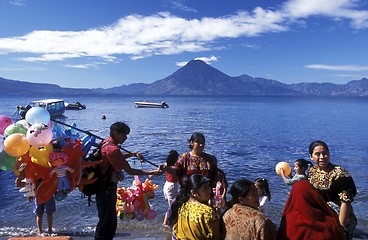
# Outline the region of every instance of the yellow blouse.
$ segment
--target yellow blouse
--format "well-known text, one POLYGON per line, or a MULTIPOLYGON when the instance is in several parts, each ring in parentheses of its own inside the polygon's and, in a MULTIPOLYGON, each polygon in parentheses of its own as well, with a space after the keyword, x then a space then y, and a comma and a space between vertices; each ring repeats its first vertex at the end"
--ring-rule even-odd
POLYGON ((220 225, 219 220, 216 214, 215 209, 205 204, 199 203, 187 202, 179 209, 178 220, 174 227, 174 234, 177 239, 185 239, 189 240, 191 239, 195 240, 220 239, 220 225))

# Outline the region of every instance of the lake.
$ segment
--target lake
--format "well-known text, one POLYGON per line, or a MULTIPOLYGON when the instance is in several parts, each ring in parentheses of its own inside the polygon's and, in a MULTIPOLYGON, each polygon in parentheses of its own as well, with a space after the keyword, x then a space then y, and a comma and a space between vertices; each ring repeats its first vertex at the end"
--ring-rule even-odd
MULTIPOLYGON (((84 96, 53 96, 53 98, 64 98, 68 103, 78 101, 87 106, 85 110, 76 111, 70 110, 66 111, 62 120, 69 125, 75 123, 77 127, 105 138, 109 133, 109 126, 116 121, 126 122, 132 130, 123 146, 127 150, 141 152, 147 160, 157 164, 163 163, 169 150, 174 149, 181 153, 189 150, 187 140, 194 131, 201 131, 206 137, 205 151, 216 156, 219 162, 219 167, 223 169, 230 185, 239 178, 247 178, 251 180, 261 177, 269 179, 272 198, 270 204, 270 217, 277 226, 280 221, 282 210, 291 188, 283 183, 282 178, 275 173, 275 165, 282 160, 292 165, 297 158, 309 159, 308 148, 310 142, 319 139, 324 141, 330 146, 331 162, 345 167, 353 177, 358 190, 353 206, 359 220, 357 237, 367 236, 368 228, 367 195, 368 178, 366 173, 368 150, 368 98, 351 97, 280 97, 246 96, 213 97, 197 96, 193 97, 165 96, 150 97, 146 96, 108 97, 84 96), (134 102, 146 100, 157 102, 165 101, 169 105, 169 109, 143 109, 134 107, 134 102), (107 116, 104 121, 102 115, 107 116)), ((28 236, 36 233, 35 217, 32 211, 32 206, 14 185, 15 175, 10 171, 1 171, 0 176, 1 207, 0 211, 0 237, 15 236, 28 236)), ((82 198, 79 190, 73 190, 64 201, 57 202, 57 210, 54 216, 54 227, 57 233, 79 236, 92 236, 97 220, 96 206, 87 207, 87 198, 82 198)), ((118 220, 118 226, 122 236, 138 237, 147 236, 162 236, 160 228, 167 205, 162 192, 165 176, 153 177, 152 182, 160 186, 154 199, 149 201, 159 215, 153 220, 118 220)), ((0 113, 11 117, 15 115, 17 105, 25 105, 32 100, 46 98, 41 96, 0 96, 0 113)), ((154 169, 147 162, 142 165, 136 159, 129 161, 134 168, 154 169)), ((127 187, 131 185, 133 177, 129 176, 119 185, 127 187)))

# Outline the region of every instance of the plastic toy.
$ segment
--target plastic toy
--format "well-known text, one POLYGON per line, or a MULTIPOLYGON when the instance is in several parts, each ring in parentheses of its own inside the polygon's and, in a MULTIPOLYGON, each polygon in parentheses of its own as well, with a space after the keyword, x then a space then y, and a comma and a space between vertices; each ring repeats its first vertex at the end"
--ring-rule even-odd
POLYGON ((139 180, 138 176, 134 176, 135 179, 130 187, 126 188, 118 188, 117 193, 118 197, 117 206, 117 213, 120 219, 126 219, 130 220, 134 218, 141 222, 145 218, 150 219, 154 219, 157 214, 152 205, 147 200, 155 198, 154 192, 158 187, 158 185, 152 183, 152 181, 147 179, 143 183, 139 180))

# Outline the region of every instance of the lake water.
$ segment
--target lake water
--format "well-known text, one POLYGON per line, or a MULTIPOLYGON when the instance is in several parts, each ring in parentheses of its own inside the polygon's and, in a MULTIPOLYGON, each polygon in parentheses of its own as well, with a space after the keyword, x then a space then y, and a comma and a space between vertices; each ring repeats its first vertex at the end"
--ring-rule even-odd
MULTIPOLYGON (((205 151, 218 157, 219 165, 224 171, 230 185, 237 179, 243 177, 253 180, 260 176, 269 180, 272 197, 270 204, 270 215, 275 224, 279 224, 283 207, 290 189, 275 172, 275 165, 282 160, 292 164, 297 157, 309 159, 308 150, 309 143, 318 139, 324 140, 329 145, 331 154, 331 162, 345 167, 354 178, 358 190, 358 194, 353 204, 357 216, 359 220, 357 237, 366 236, 368 231, 367 193, 368 179, 367 175, 368 139, 368 98, 329 97, 325 98, 305 97, 151 97, 147 100, 157 102, 166 101, 170 107, 166 109, 142 109, 134 107, 134 101, 142 101, 149 97, 85 97, 52 96, 63 98, 68 102, 80 102, 87 105, 87 109, 79 111, 66 111, 64 121, 68 124, 76 123, 77 127, 103 137, 108 136, 110 124, 116 121, 125 121, 131 128, 131 133, 123 147, 131 151, 140 151, 147 159, 157 164, 163 163, 169 150, 175 149, 180 153, 188 151, 187 140, 194 131, 201 131, 206 136, 206 146, 205 151), (106 115, 106 120, 102 120, 101 115, 106 115)), ((10 171, 2 171, 0 175, 0 237, 33 235, 36 231, 35 217, 32 211, 32 206, 14 185, 15 175, 10 171)), ((96 206, 87 207, 87 199, 83 198, 78 190, 74 190, 65 200, 57 203, 57 210, 54 216, 54 227, 57 233, 78 236, 92 236, 97 220, 96 206)), ((164 175, 152 179, 160 187, 156 192, 156 198, 150 201, 158 213, 157 219, 140 221, 134 220, 119 220, 118 227, 123 236, 137 237, 148 236, 161 236, 160 228, 167 205, 162 193, 162 187, 165 179, 164 175)), ((29 101, 45 98, 41 96, 24 97, 0 96, 0 113, 12 117, 18 105, 26 105, 29 101)), ((131 160, 131 165, 136 168, 154 169, 147 163, 142 165, 137 161, 131 160)), ((132 177, 128 177, 120 186, 131 186, 132 177)))

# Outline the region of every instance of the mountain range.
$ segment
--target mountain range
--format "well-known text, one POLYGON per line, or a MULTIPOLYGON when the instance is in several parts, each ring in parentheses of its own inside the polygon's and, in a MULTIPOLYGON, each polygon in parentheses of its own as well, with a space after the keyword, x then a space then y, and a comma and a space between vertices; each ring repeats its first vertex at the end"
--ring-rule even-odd
POLYGON ((224 73, 200 60, 192 60, 183 67, 163 79, 155 81, 151 84, 139 83, 135 83, 106 89, 98 88, 93 89, 89 88, 63 88, 55 84, 37 83, 5 79, 0 77, 0 94, 69 94, 67 95, 81 94, 85 95, 92 94, 99 94, 148 95, 237 95, 283 96, 287 95, 296 96, 296 95, 305 96, 368 96, 368 78, 363 78, 360 80, 354 80, 345 84, 323 83, 306 83, 286 84, 275 80, 248 76, 244 74, 236 77, 232 77, 224 73))

